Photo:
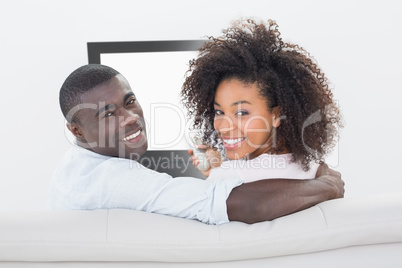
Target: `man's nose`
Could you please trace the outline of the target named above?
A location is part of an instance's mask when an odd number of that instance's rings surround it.
[[[125,119],[120,123],[120,127],[124,127],[129,124],[134,124],[139,120],[140,116],[137,114],[129,114],[123,118]]]

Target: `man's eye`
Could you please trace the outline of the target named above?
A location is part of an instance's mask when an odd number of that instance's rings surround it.
[[[105,113],[106,114],[102,117],[104,118],[109,117],[113,115],[113,112],[109,112]]]
[[[131,99],[127,102],[127,106],[128,105],[135,103],[136,99],[134,98],[132,99]]]

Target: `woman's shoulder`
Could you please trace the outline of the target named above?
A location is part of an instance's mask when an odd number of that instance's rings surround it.
[[[291,153],[283,154],[268,154],[264,153],[257,157],[243,162],[232,163],[232,165],[237,164],[237,166],[231,166],[239,171],[243,177],[252,179],[261,178],[259,179],[268,178],[277,178],[300,179],[310,179],[315,177],[316,172],[318,168],[318,165],[312,162],[308,171],[303,170],[303,168],[301,164],[293,161],[293,156]]]

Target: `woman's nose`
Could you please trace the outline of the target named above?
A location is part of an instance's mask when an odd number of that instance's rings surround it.
[[[236,124],[235,123],[230,117],[226,116],[225,117],[215,120],[215,128],[218,132],[222,133],[226,133],[227,132],[232,131],[236,128]]]

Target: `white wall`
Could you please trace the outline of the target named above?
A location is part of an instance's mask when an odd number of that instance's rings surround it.
[[[400,83],[402,55],[402,13],[397,1],[320,1],[234,0],[172,1],[95,0],[91,1],[77,0],[54,1],[50,0],[1,1],[0,8],[0,64],[2,121],[0,134],[2,145],[0,165],[0,211],[45,209],[45,196],[52,173],[60,158],[69,146],[64,134],[64,121],[58,106],[58,91],[66,76],[77,67],[87,63],[86,42],[103,41],[173,40],[202,38],[206,35],[216,35],[232,21],[240,16],[252,16],[265,19],[271,18],[277,20],[284,39],[298,43],[312,53],[335,87],[335,95],[342,109],[346,125],[342,132],[336,169],[340,170],[347,185],[347,196],[368,195],[378,193],[401,192],[402,183],[399,166],[401,162],[400,121]]]

